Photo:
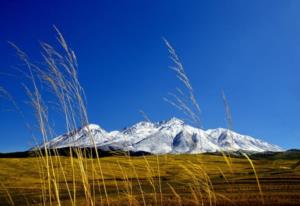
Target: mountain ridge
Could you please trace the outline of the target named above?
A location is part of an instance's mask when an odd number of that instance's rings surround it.
[[[189,153],[193,154],[209,152],[230,151],[237,151],[242,150],[254,152],[277,151],[283,151],[283,149],[276,145],[270,144],[262,140],[254,138],[250,136],[240,134],[225,128],[220,128],[204,130],[187,124],[180,119],[174,117],[166,121],[155,122],[143,121],[137,123],[120,131],[115,131],[107,132],[100,126],[96,124],[90,124],[71,132],[59,136],[40,146],[41,147],[47,146],[49,148],[80,147],[96,147],[104,151],[112,151],[116,150],[136,152],[141,151],[156,154],[165,154],[170,153],[174,154]]]

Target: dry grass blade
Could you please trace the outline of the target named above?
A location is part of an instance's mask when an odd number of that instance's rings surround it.
[[[229,131],[228,135],[230,135],[231,137],[231,144],[233,147],[234,142],[233,137],[232,138],[231,132],[233,129],[233,123],[231,111],[227,98],[224,91],[222,89],[222,96],[225,109],[225,113],[227,126],[230,131]]]
[[[10,100],[11,96],[7,91],[8,90],[6,90],[2,87],[0,85],[0,98],[1,96],[5,98],[9,98]]]
[[[15,204],[11,195],[7,188],[1,183],[1,186],[5,191],[8,198],[9,203],[11,206],[15,206]]]
[[[178,202],[178,205],[181,206],[182,205],[182,201],[180,196],[176,191],[173,186],[168,183],[167,183],[172,192],[176,198]]]
[[[167,48],[169,52],[170,58],[172,61],[174,65],[174,66],[170,68],[175,71],[177,78],[182,82],[185,87],[187,91],[187,95],[181,90],[177,88],[178,96],[175,94],[169,94],[175,99],[175,103],[167,98],[165,98],[166,101],[170,103],[178,109],[182,110],[183,111],[185,115],[187,115],[190,120],[199,127],[202,128],[202,123],[200,118],[201,110],[199,105],[196,99],[192,85],[186,73],[183,65],[175,50],[171,45],[166,39],[163,39]]]
[[[226,96],[224,91],[222,89],[222,96],[225,109],[226,120],[228,128],[228,129],[233,130],[233,124],[231,110]]]
[[[142,110],[139,111],[145,121],[150,122],[151,122],[151,121],[147,114]]]
[[[256,170],[254,165],[252,161],[247,154],[243,153],[243,157],[244,155],[249,162],[252,168],[255,175],[256,180],[258,188],[260,193],[262,204],[264,204],[264,199],[262,190],[261,186]]]
[[[22,112],[18,106],[16,102],[12,96],[5,88],[0,86],[0,97],[1,97],[7,100],[12,103],[14,107],[24,119],[24,116]]]
[[[160,164],[158,155],[156,155],[157,170],[158,180],[159,186],[160,200],[160,204],[163,205],[163,199],[162,188],[161,177]]]

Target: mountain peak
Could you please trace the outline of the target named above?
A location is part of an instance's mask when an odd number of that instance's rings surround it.
[[[139,131],[139,130],[143,131],[144,130],[151,130],[154,126],[155,125],[151,122],[147,121],[142,121],[140,122],[139,122],[130,127],[126,128],[122,131],[125,134],[130,135],[135,133]]]
[[[90,129],[101,129],[101,127],[97,124],[90,123],[90,124],[86,126]]]
[[[178,118],[174,117],[170,118],[169,120],[161,122],[163,123],[161,124],[176,125],[183,125],[184,123],[184,121]]]
[[[83,127],[82,129],[85,131],[99,130],[102,131],[103,129],[97,124],[91,124],[93,123],[89,124]]]

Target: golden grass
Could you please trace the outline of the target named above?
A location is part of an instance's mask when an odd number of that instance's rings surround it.
[[[198,155],[168,155],[164,156],[126,157],[109,157],[101,158],[103,176],[98,172],[99,168],[96,159],[87,158],[82,160],[86,167],[86,180],[82,180],[80,159],[67,157],[53,157],[53,168],[56,174],[56,180],[57,188],[52,188],[51,205],[87,205],[91,204],[85,193],[87,189],[85,181],[89,182],[93,205],[188,205],[229,205],[234,204],[243,205],[261,204],[260,193],[257,189],[257,178],[248,160],[232,158],[232,164],[235,169],[233,175],[222,156]],[[47,179],[41,179],[40,176],[47,176],[47,169],[39,170],[39,158],[26,158],[22,159],[0,159],[0,180],[5,187],[0,189],[0,201],[8,205],[26,205],[25,199],[32,203],[50,205],[49,194],[43,195],[41,188],[47,187]],[[281,160],[273,161],[259,160],[254,161],[256,172],[260,174],[260,190],[264,191],[263,195],[266,203],[274,204],[286,201],[287,202],[300,201],[300,170],[288,169],[279,169],[283,167],[288,167],[295,164],[296,160],[287,161]],[[96,187],[91,186],[93,182],[103,188],[102,182],[106,183],[107,196]],[[235,184],[231,185],[226,182],[234,180]],[[69,192],[74,195],[71,200]],[[43,202],[43,198],[49,201]],[[296,182],[290,185],[292,181]]]

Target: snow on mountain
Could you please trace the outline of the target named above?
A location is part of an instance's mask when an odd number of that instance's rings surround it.
[[[109,137],[108,133],[104,130],[98,125],[94,124],[90,124],[80,129],[75,130],[66,134],[61,135],[55,138],[47,143],[47,146],[51,148],[58,148],[75,146],[79,146],[79,147],[84,145],[88,146],[92,146],[94,142],[105,142],[108,138]]]
[[[248,136],[239,134],[230,130],[222,128],[203,130],[186,124],[181,120],[176,118],[172,118],[169,120],[156,123],[143,121],[121,131],[117,131],[107,132],[99,126],[95,124],[91,124],[75,131],[59,136],[45,144],[50,148],[77,147],[92,147],[96,146],[103,150],[112,150],[135,151],[133,152],[142,151],[157,154],[161,154],[172,153],[176,154],[185,153],[197,153],[223,151],[236,151],[240,150],[256,152],[271,151],[279,151],[283,150],[279,146],[273,145],[261,140]]]

